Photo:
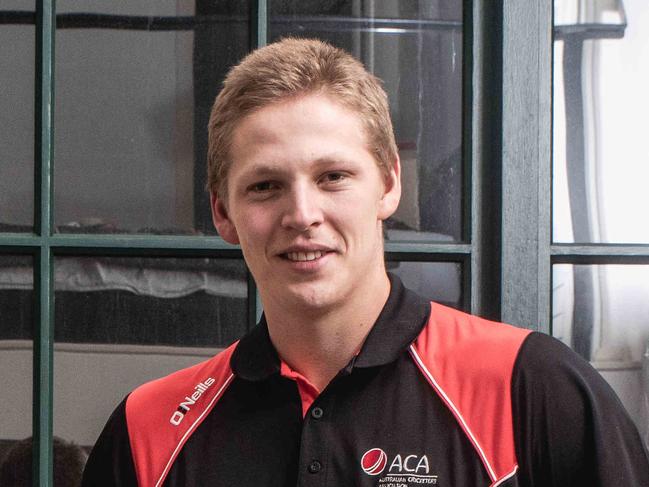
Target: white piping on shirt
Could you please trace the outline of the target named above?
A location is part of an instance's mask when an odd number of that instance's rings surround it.
[[[211,410],[214,404],[232,380],[235,374],[231,374],[224,383],[199,416],[181,438],[178,443],[165,467],[162,472],[160,477],[154,487],[160,487],[177,456],[180,450],[189,436],[190,436],[206,414]]]

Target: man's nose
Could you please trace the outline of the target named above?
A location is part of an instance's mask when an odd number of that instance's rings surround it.
[[[304,231],[323,222],[323,215],[317,188],[313,188],[308,185],[299,185],[290,191],[286,203],[286,208],[282,220],[282,224],[284,227],[299,231]]]

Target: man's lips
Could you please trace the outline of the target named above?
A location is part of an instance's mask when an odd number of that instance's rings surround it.
[[[316,250],[315,251],[297,252],[289,252],[282,255],[289,260],[297,262],[308,261],[312,261],[318,259],[327,253],[326,251]]]
[[[330,249],[322,247],[299,247],[293,247],[289,248],[284,251],[279,253],[279,256],[284,259],[294,262],[308,262],[317,260],[334,251]]]

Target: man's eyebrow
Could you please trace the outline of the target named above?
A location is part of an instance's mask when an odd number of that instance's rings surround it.
[[[255,163],[245,169],[245,175],[252,176],[269,176],[278,175],[284,172],[286,172],[286,168],[280,163]]]
[[[288,170],[284,164],[281,161],[277,162],[255,162],[245,169],[245,175],[260,176],[271,176],[280,175],[286,173]],[[322,156],[310,162],[311,165],[316,169],[323,169],[336,164],[351,164],[352,162],[347,158],[342,155],[333,153]]]

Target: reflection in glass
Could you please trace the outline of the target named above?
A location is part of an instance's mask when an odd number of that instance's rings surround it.
[[[585,265],[555,264],[553,268],[553,335],[577,350],[587,359],[593,361],[639,362],[642,358],[649,335],[649,265]],[[577,286],[580,280],[588,280],[590,286]],[[580,288],[589,290],[578,294]]]
[[[34,26],[27,23],[29,14],[34,11],[34,1],[7,0],[2,2],[0,9],[6,12],[4,17],[7,22],[14,21],[21,23],[12,24],[0,22],[0,92],[0,232],[31,232],[33,227],[34,173],[34,119],[35,33]]]
[[[646,187],[649,176],[646,129],[649,100],[646,94],[649,83],[649,5],[645,0],[597,1],[580,2],[563,0],[555,0],[553,176],[553,238],[555,242],[602,243],[649,243],[649,225],[645,225],[649,196]]]
[[[642,428],[649,427],[649,381],[642,381],[641,367],[649,358],[646,354],[649,346],[649,265],[585,265],[555,264],[553,268],[553,307],[552,334],[574,349],[597,367],[616,390],[630,413]]]
[[[396,274],[403,282],[405,286],[427,299],[458,309],[463,309],[462,282],[462,267],[460,263],[450,262],[439,262],[387,261],[386,265],[389,272]]]
[[[225,347],[247,331],[247,278],[244,261],[231,259],[163,258],[122,258],[65,257],[56,259],[55,272],[55,341],[71,343],[159,345],[203,347]]]
[[[554,0],[554,25],[560,27],[566,27],[572,30],[577,30],[581,28],[585,30],[605,30],[614,29],[626,23],[626,18],[623,0]]]
[[[32,379],[34,307],[33,278],[33,263],[30,256],[0,255],[0,410],[4,412],[0,417],[0,462],[6,450],[12,446],[16,440],[24,439],[32,434]]]
[[[52,438],[53,459],[53,473],[54,483],[49,485],[57,486],[76,487],[81,485],[84,468],[88,457],[87,451],[79,445],[56,436]],[[11,487],[26,487],[40,484],[32,482],[34,441],[32,436],[13,442],[7,449],[0,465],[0,479],[1,485]]]
[[[55,387],[54,434],[83,445],[92,445],[113,409],[130,390],[145,382],[207,359],[219,348],[229,345],[247,331],[247,273],[242,261],[231,259],[172,258],[62,257],[55,260],[55,285],[56,293],[54,377]]]
[[[270,3],[270,38],[275,40],[288,35],[322,38],[350,52],[362,61],[368,69],[384,81],[390,100],[392,116],[402,165],[403,193],[399,210],[386,225],[388,239],[397,240],[457,241],[462,240],[462,64],[462,2],[446,0],[426,2],[401,1],[369,2],[337,2],[324,5],[320,2],[292,2],[279,0]]]
[[[209,111],[226,71],[248,51],[248,2],[161,0],[140,0],[133,2],[78,2],[63,0],[56,3],[60,19],[56,40],[56,121],[55,222],[58,232],[101,233],[157,233],[172,234],[213,233],[205,184],[207,133],[206,129]]]

